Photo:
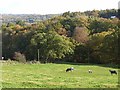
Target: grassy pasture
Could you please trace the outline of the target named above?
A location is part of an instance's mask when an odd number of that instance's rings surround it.
[[[104,67],[99,65],[81,64],[51,64],[53,63],[45,64],[28,64],[16,63],[12,62],[14,63],[4,63],[3,62],[1,71],[2,73],[2,88],[117,88],[118,84],[118,75],[111,75],[109,71],[107,70],[111,69],[118,70],[117,68],[108,67]],[[72,72],[65,72],[66,68],[68,68],[69,67],[73,67],[76,69]],[[88,73],[89,68],[90,69],[93,70],[93,73]]]

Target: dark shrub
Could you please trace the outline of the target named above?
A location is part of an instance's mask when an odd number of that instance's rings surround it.
[[[21,54],[20,52],[16,52],[15,51],[14,56],[13,58],[18,61],[24,63],[26,62],[26,58],[24,54]]]

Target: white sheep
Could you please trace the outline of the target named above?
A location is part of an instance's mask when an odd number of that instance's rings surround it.
[[[92,73],[92,70],[88,70],[89,73]]]

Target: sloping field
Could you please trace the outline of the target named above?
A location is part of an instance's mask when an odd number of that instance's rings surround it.
[[[117,68],[105,67],[101,65],[76,64],[68,63],[70,64],[50,64],[52,63],[46,64],[25,64],[17,63],[11,62],[13,63],[3,63],[2,66],[2,88],[116,88],[118,85],[118,75],[111,75],[109,71],[109,69],[113,69],[117,71],[118,73],[118,69]],[[65,72],[66,68],[68,68],[69,67],[74,67],[75,69],[74,71],[70,72]],[[88,71],[89,69],[93,71],[93,73],[88,73]]]

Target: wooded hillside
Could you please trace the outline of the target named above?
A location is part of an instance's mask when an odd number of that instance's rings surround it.
[[[117,10],[112,9],[110,10],[103,10],[99,11],[97,10],[82,12],[66,12],[61,15],[59,15],[43,21],[38,21],[34,23],[30,24],[26,24],[26,22],[21,20],[19,20],[14,23],[11,22],[7,23],[3,23],[1,28],[2,30],[2,54],[5,58],[6,59],[10,58],[11,59],[18,59],[17,57],[28,60],[38,60],[41,62],[45,62],[66,61],[72,62],[87,63],[116,63],[116,64],[120,62],[120,58],[118,54],[119,50],[120,52],[119,46],[120,38],[120,22],[117,15]],[[39,58],[38,55],[38,49],[39,51]]]

